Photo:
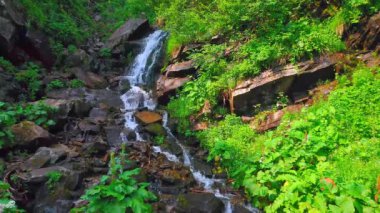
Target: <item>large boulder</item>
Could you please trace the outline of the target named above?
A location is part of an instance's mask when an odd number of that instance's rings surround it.
[[[0,53],[4,55],[9,54],[9,52],[13,49],[14,45],[15,42],[17,38],[16,37],[17,30],[13,23],[9,20],[2,17],[0,17]]]
[[[334,79],[335,75],[335,65],[336,63],[333,57],[324,57],[304,62],[294,65],[288,65],[281,67],[279,67],[265,71],[258,76],[244,81],[239,84],[230,92],[230,106],[232,111],[240,115],[247,114],[251,114],[255,105],[260,104],[266,106],[274,104],[279,93],[283,93],[291,97],[295,97],[295,94],[302,93],[315,86],[318,81],[321,81]]]
[[[101,76],[89,71],[86,71],[78,67],[77,67],[69,69],[71,70],[69,71],[75,74],[74,75],[80,80],[83,81],[86,86],[91,89],[104,89],[108,86],[108,82]]]
[[[176,205],[175,209],[177,212],[189,213],[195,212],[202,213],[218,213],[223,212],[224,208],[224,203],[213,194],[209,193],[189,193],[187,194],[178,196],[177,203],[177,207]]]
[[[23,122],[16,124],[11,127],[12,133],[14,134],[15,138],[14,145],[26,146],[30,146],[32,142],[48,143],[51,142],[52,138],[49,132],[41,127],[32,122],[28,121],[23,121]]]
[[[161,104],[166,104],[169,102],[170,96],[176,95],[175,94],[176,90],[183,86],[183,85],[191,80],[191,77],[173,78],[169,78],[163,75],[161,75],[157,82],[157,90],[158,102]]]
[[[53,66],[54,64],[56,59],[52,50],[52,49],[49,44],[49,39],[43,32],[29,29],[26,33],[25,35],[20,42],[24,50],[29,56],[42,62],[45,66],[49,68]]]
[[[141,38],[150,30],[150,27],[147,19],[130,19],[123,25],[113,33],[105,45],[105,48],[111,49],[111,50],[117,47],[126,43],[127,41],[136,39]]]
[[[194,66],[194,62],[192,61],[184,61],[186,62],[182,62],[169,65],[166,70],[166,77],[172,78],[181,77],[187,77],[187,76],[195,74],[196,70]]]

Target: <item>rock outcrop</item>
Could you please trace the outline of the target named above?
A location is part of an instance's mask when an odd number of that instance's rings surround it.
[[[165,76],[169,78],[180,78],[195,74],[196,70],[194,66],[194,62],[192,61],[187,61],[183,62],[172,64],[167,67]]]
[[[141,38],[148,32],[150,31],[150,27],[147,19],[130,19],[123,25],[117,30],[113,33],[105,45],[105,48],[112,50],[116,48],[121,45],[125,45],[128,41],[136,39]]]
[[[158,98],[158,102],[161,104],[167,104],[169,101],[171,96],[175,95],[177,89],[178,89],[191,80],[191,77],[173,78],[169,78],[163,75],[161,75],[157,82],[157,87],[156,89]]]
[[[283,93],[290,97],[294,103],[296,102],[299,94],[303,93],[315,86],[318,81],[322,81],[334,79],[335,75],[335,60],[331,57],[327,56],[311,60],[294,65],[288,65],[272,69],[262,72],[259,76],[246,80],[239,84],[230,92],[230,106],[232,111],[240,115],[251,115],[255,105],[260,104],[265,107],[274,104],[279,93]]]
[[[35,59],[41,61],[44,65],[46,67],[50,68],[55,63],[55,58],[49,43],[49,40],[47,36],[41,32],[30,28],[28,28],[23,12],[17,8],[14,1],[8,0],[0,1],[0,56],[4,56],[12,61],[16,63],[22,63],[30,59]]]
[[[379,45],[380,37],[380,13],[377,13],[371,17],[365,25],[365,26],[360,29],[359,32],[357,32],[349,36],[347,43],[350,47],[357,49],[363,49],[370,50],[377,49],[375,48]]]

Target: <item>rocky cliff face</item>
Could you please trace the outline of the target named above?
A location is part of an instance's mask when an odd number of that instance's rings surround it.
[[[49,40],[42,32],[36,29],[33,29],[27,26],[25,16],[22,10],[17,6],[15,1],[7,0],[0,1],[0,55],[4,56],[15,63],[22,63],[32,59],[40,61],[48,68],[52,67],[55,61],[55,58],[50,47]]]

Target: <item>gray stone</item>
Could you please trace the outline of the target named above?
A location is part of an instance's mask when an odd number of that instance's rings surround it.
[[[183,195],[179,195],[177,201],[177,205],[175,208],[176,212],[191,213],[195,212],[202,213],[218,213],[223,212],[224,208],[224,204],[223,203],[220,199],[216,198],[214,194],[208,193],[191,193]]]

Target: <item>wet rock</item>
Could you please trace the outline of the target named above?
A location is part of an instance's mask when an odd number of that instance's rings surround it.
[[[199,159],[194,158],[193,163],[195,170],[199,171],[204,175],[207,177],[211,178],[213,175],[212,170],[212,166],[206,162],[203,161]]]
[[[166,135],[166,131],[162,125],[158,123],[152,123],[154,124],[150,124],[144,127],[144,130],[155,136],[164,136]]]
[[[277,96],[280,92],[290,96],[295,93],[305,91],[316,85],[317,81],[324,80],[334,79],[335,75],[335,71],[334,66],[336,62],[332,58],[326,57],[321,57],[323,58],[303,62],[296,65],[288,65],[265,71],[255,78],[249,79],[241,83],[231,92],[230,97],[231,110],[240,115],[251,114],[255,105],[260,104],[265,106],[269,106],[275,103]]]
[[[144,125],[152,124],[158,122],[162,121],[162,117],[159,113],[148,111],[143,111],[139,112],[136,112],[135,115],[136,119],[141,123]]]
[[[191,80],[191,78],[190,77],[176,78],[168,78],[165,76],[161,75],[157,82],[157,90],[158,102],[161,104],[166,104],[169,102],[170,96],[176,95],[175,94],[176,90],[183,86],[183,85]]]
[[[123,25],[112,34],[105,45],[105,48],[111,49],[111,50],[124,43],[129,40],[133,40],[135,39],[142,38],[150,29],[150,27],[147,19],[130,19]]]
[[[86,86],[87,87],[91,89],[104,89],[108,86],[108,82],[101,76],[89,71],[85,71],[84,69],[78,67],[74,67],[69,69],[69,72],[73,73],[79,80],[83,81]]]
[[[120,94],[117,92],[109,90],[103,89],[101,90],[89,90],[87,94],[87,98],[91,100],[89,101],[94,104],[103,105],[107,106],[107,107],[119,110],[122,108],[123,104],[122,100],[120,98]]]
[[[23,166],[24,168],[28,170],[37,169],[47,166],[52,165],[65,158],[66,158],[68,153],[63,149],[59,147],[53,148],[44,147],[40,147],[32,157],[27,160]]]
[[[190,193],[188,194],[178,196],[177,203],[177,207],[176,205],[175,209],[177,212],[190,213],[194,212],[205,213],[218,213],[223,212],[224,208],[224,205],[222,201],[217,198],[216,198],[214,194],[206,193]]]
[[[166,70],[166,77],[171,78],[184,77],[188,77],[186,76],[195,74],[196,70],[194,66],[194,62],[192,61],[184,61],[186,62],[182,62],[174,64],[169,65]]]
[[[15,138],[13,145],[27,146],[31,146],[32,141],[33,142],[40,143],[51,143],[52,141],[52,137],[51,137],[49,132],[41,127],[32,122],[28,121],[23,121],[23,122],[16,124],[11,127],[12,133],[14,134]]]
[[[109,127],[105,127],[105,130],[107,138],[107,142],[109,145],[110,146],[117,146],[123,143],[123,141],[121,135],[123,128],[119,126],[107,126]]]

